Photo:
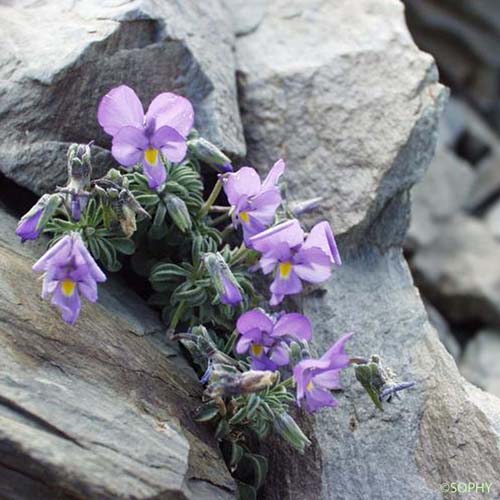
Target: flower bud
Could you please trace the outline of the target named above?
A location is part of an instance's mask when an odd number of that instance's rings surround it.
[[[290,210],[295,217],[298,217],[302,215],[318,209],[323,198],[321,197],[317,197],[309,199],[293,202],[289,205]]]
[[[56,211],[61,202],[61,197],[57,194],[44,194],[37,202],[20,220],[16,230],[16,234],[21,237],[21,241],[34,240],[38,238],[45,225]]]
[[[165,196],[165,203],[167,211],[169,215],[172,219],[178,228],[184,233],[192,228],[192,221],[189,212],[185,203],[182,199],[170,193]]]
[[[224,173],[233,171],[231,160],[216,146],[207,140],[201,137],[193,137],[187,141],[188,147],[192,154],[198,159],[206,163],[214,168],[219,172]]]
[[[122,231],[126,237],[131,237],[137,229],[136,220],[136,215],[141,215],[148,218],[150,217],[149,213],[143,209],[143,208],[130,191],[126,189],[122,189],[119,193],[117,199],[110,202],[117,215]]]
[[[221,302],[224,304],[235,305],[239,304],[243,299],[241,292],[241,288],[221,254],[217,252],[218,253],[206,253],[203,258],[206,268]]]
[[[238,372],[226,365],[218,364],[214,364],[212,369],[208,386],[206,392],[211,398],[244,394],[248,394],[261,391],[275,384],[279,376],[278,372],[266,371],[256,371],[252,370],[245,372]]]
[[[361,384],[370,397],[377,408],[383,411],[382,402],[390,401],[393,395],[397,395],[401,391],[413,387],[416,382],[396,382],[395,375],[391,369],[383,365],[378,355],[372,355],[370,360],[360,360],[356,358],[351,358],[351,362],[355,364],[355,374],[356,378]]]
[[[288,413],[284,412],[277,416],[273,422],[275,430],[289,443],[301,453],[304,453],[305,447],[311,444],[310,440],[308,439],[292,417]]]
[[[278,379],[278,372],[272,371],[249,370],[249,371],[243,373],[240,378],[240,388],[242,393],[247,393],[258,392],[267,388],[273,385]]]
[[[90,160],[91,156],[90,149],[90,144],[85,145],[79,144],[72,144],[68,149],[67,157],[68,159],[68,189],[78,194],[86,189],[90,182],[92,168]]]

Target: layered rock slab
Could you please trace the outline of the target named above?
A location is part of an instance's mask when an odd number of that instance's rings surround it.
[[[0,243],[0,497],[9,499],[40,498],[159,498],[235,498],[235,488],[209,430],[193,423],[193,412],[199,403],[200,387],[192,371],[174,347],[165,343],[162,325],[147,314],[145,304],[118,285],[102,291],[103,302],[121,300],[134,307],[126,312],[87,303],[76,326],[70,327],[61,321],[56,311],[40,298],[40,284],[31,270],[34,251],[3,234]],[[11,229],[15,222],[2,210],[0,220],[2,229]],[[147,331],[137,329],[140,324],[148,325]]]
[[[431,246],[421,249],[416,255],[412,263],[417,282],[429,298],[454,322],[484,322],[495,325],[500,325],[500,269],[498,269],[498,260],[500,253],[500,242],[491,234],[484,221],[465,215],[456,215],[441,230],[439,235]]]
[[[248,149],[248,162],[265,169],[277,158],[284,157],[290,167],[286,178],[291,198],[324,196],[322,216],[331,214],[336,235],[356,229],[361,234],[389,199],[410,186],[419,178],[422,169],[414,168],[414,163],[424,163],[432,146],[428,134],[419,134],[419,128],[428,129],[435,120],[435,111],[443,97],[442,87],[437,84],[437,73],[431,57],[419,51],[413,43],[404,23],[402,6],[392,1],[371,0],[330,2],[297,0],[291,1],[280,0],[254,6],[263,10],[262,19],[255,29],[237,39],[236,49],[242,117]],[[235,8],[233,14],[237,18],[239,10]]]
[[[39,194],[65,182],[65,154],[69,143],[95,141],[93,156],[100,173],[113,163],[108,152],[111,139],[102,132],[95,118],[99,99],[114,86],[124,83],[134,88],[146,107],[154,96],[161,92],[170,91],[184,95],[193,101],[196,112],[196,125],[202,134],[232,154],[243,155],[245,150],[238,110],[234,73],[233,34],[226,10],[219,0],[177,2],[173,1],[156,2],[145,0],[86,0],[78,2],[22,1],[0,6],[0,43],[3,48],[0,57],[0,170],[13,180]]]
[[[450,355],[446,352],[432,328],[401,251],[410,216],[409,188],[420,178],[433,157],[437,126],[445,95],[431,58],[415,48],[406,28],[400,3],[376,0],[325,2],[288,1],[268,2],[251,18],[259,22],[236,39],[244,127],[250,162],[265,169],[273,159],[283,155],[288,161],[289,193],[296,199],[324,195],[321,215],[331,221],[340,243],[344,264],[322,291],[303,298],[303,310],[312,318],[315,328],[314,348],[320,355],[345,332],[355,331],[349,350],[356,355],[379,354],[402,380],[415,380],[416,386],[380,413],[350,374],[345,376],[346,388],[338,410],[321,412],[312,423],[305,415],[302,421],[314,444],[303,457],[288,458],[290,448],[274,448],[271,474],[263,496],[274,500],[310,498],[337,499],[442,499],[439,484],[459,479],[493,482],[500,472],[500,430],[494,420],[500,412],[500,401],[476,390],[461,378]]]

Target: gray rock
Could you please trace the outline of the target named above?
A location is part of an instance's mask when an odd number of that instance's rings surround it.
[[[498,70],[500,66],[500,6],[496,0],[484,0],[472,2],[467,0],[443,0],[436,2],[429,0],[414,1],[406,0],[408,24],[418,45],[423,49],[435,55],[445,81],[465,95],[476,105],[499,131],[500,129],[500,79]]]
[[[500,240],[500,201],[497,201],[491,208],[487,213],[485,217],[485,222],[487,226],[493,235],[497,240]]]
[[[308,300],[306,311],[315,317],[315,333],[322,352],[335,339],[348,330],[356,332],[349,352],[356,354],[378,353],[402,380],[414,380],[417,386],[402,395],[401,399],[385,405],[385,412],[379,412],[357,384],[351,372],[344,378],[347,389],[341,396],[339,410],[320,414],[316,420],[316,438],[321,445],[323,466],[321,498],[384,500],[388,498],[429,500],[442,498],[439,487],[441,483],[459,478],[469,481],[492,481],[496,497],[500,495],[500,490],[495,481],[500,471],[500,433],[491,423],[486,423],[482,407],[470,397],[451,357],[446,353],[429,323],[407,267],[398,249],[381,256],[377,251],[347,257],[347,264],[328,288],[325,298]],[[500,409],[500,401],[495,402],[497,413]]]
[[[471,187],[466,206],[470,211],[477,211],[482,209],[496,199],[500,194],[500,151],[495,155],[490,155],[479,164],[477,174]]]
[[[257,29],[265,14],[268,0],[254,0],[251,2],[244,0],[231,0],[230,3],[231,7],[230,11],[232,14],[233,27],[236,36],[246,35]]]
[[[442,230],[439,236],[430,247],[424,248],[417,253],[412,263],[418,285],[430,299],[449,319],[459,322],[467,322],[480,320],[489,323],[500,324],[500,269],[499,265],[500,243],[492,236],[483,222],[472,217],[457,215]]]
[[[466,201],[472,184],[474,180],[474,173],[471,167],[465,162],[448,150],[442,147],[437,149],[436,155],[432,161],[428,171],[421,182],[412,190],[412,216],[405,247],[413,252],[420,247],[429,245],[439,234],[443,226],[459,211]]]
[[[324,197],[323,215],[330,214],[335,232],[341,234],[367,227],[377,212],[396,194],[410,187],[419,177],[433,147],[429,128],[434,128],[445,92],[437,82],[437,73],[431,57],[416,49],[403,22],[402,8],[387,0],[362,0],[355,2],[289,1],[280,0],[267,3],[267,9],[257,29],[237,39],[236,53],[241,93],[241,108],[250,163],[266,170],[274,159],[284,157],[288,162],[288,186],[291,197],[311,198],[320,195]],[[228,5],[237,7],[239,2],[229,1]]]
[[[165,342],[161,324],[144,313],[145,305],[129,291],[116,284],[101,295],[114,296],[114,301],[124,300],[130,308],[127,312],[106,308],[103,301],[96,305],[86,304],[75,328],[65,325],[51,306],[40,298],[40,284],[31,271],[33,250],[16,242],[11,231],[14,221],[2,210],[0,216],[0,425],[0,497],[8,499],[35,498],[128,498],[141,499],[164,498],[235,498],[235,488],[209,430],[193,423],[192,415],[200,400],[200,387],[192,370],[174,348]],[[146,336],[138,337],[137,326],[142,324],[149,325]]]
[[[361,0],[356,2],[268,2],[266,13],[256,30],[237,39],[243,119],[250,160],[260,168],[282,154],[288,159],[289,192],[299,200],[320,194],[325,196],[324,215],[331,220],[338,235],[345,263],[322,292],[318,291],[304,298],[301,304],[315,325],[314,349],[321,355],[344,332],[355,331],[349,350],[354,355],[380,354],[403,380],[416,380],[416,387],[380,413],[348,372],[339,410],[322,412],[314,419],[303,415],[301,421],[313,443],[304,456],[291,456],[288,447],[273,441],[270,445],[271,472],[263,497],[278,500],[310,498],[333,499],[442,499],[439,484],[457,478],[494,482],[500,473],[500,429],[495,420],[500,414],[500,402],[478,394],[461,378],[450,355],[445,351],[430,323],[400,250],[409,219],[409,189],[431,161],[436,138],[437,120],[442,106],[443,90],[437,83],[431,59],[416,50],[406,30],[402,13],[394,2]]]
[[[497,135],[494,130],[490,128],[481,115],[462,99],[452,96],[447,103],[441,122],[440,133],[444,132],[442,139],[442,143],[447,145],[450,149],[457,149],[461,155],[473,164],[477,164],[482,159],[491,154],[498,155],[500,150],[500,146]]]
[[[442,342],[446,349],[452,356],[457,363],[461,355],[461,348],[459,343],[453,334],[446,320],[436,308],[429,303],[425,303],[425,308],[428,315],[429,322],[435,329],[438,334],[439,340]]]
[[[474,338],[468,343],[465,349],[463,357],[459,365],[460,371],[464,377],[477,386],[494,395],[500,397],[500,366],[498,362],[500,358],[500,331],[496,330],[486,329],[478,332]]]
[[[102,147],[109,148],[111,139],[101,131],[96,119],[96,110],[99,99],[111,88],[125,82],[135,89],[146,106],[157,93],[169,90],[185,95],[192,100],[196,110],[196,125],[205,136],[232,154],[244,155],[245,149],[238,109],[234,74],[233,35],[228,13],[219,0],[177,2],[173,1],[151,2],[144,0],[95,0],[50,2],[29,0],[0,6],[0,43],[3,48],[0,55],[0,169],[6,176],[38,193],[65,182],[65,153],[69,143],[96,140],[95,158],[99,174],[110,165],[110,157]]]

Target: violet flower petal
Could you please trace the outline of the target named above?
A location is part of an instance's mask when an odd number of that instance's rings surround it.
[[[286,165],[283,159],[279,159],[273,166],[270,170],[268,174],[262,184],[262,191],[267,191],[267,190],[275,187],[278,183],[280,178],[285,171]]]
[[[320,373],[314,376],[314,383],[318,386],[323,388],[332,390],[335,389],[342,389],[341,382],[341,369],[334,369],[336,370],[331,370]]]
[[[245,313],[240,316],[237,321],[236,326],[237,330],[242,334],[257,329],[269,333],[271,333],[273,329],[273,321],[262,309],[256,308]]]
[[[296,294],[301,292],[303,288],[302,282],[294,271],[292,270],[287,278],[281,277],[279,271],[278,272],[270,287],[270,291],[274,294],[283,295],[289,295]]]
[[[193,107],[190,101],[184,97],[171,93],[161,93],[153,99],[146,114],[146,123],[155,118],[157,130],[164,126],[168,126],[174,129],[185,138],[193,128],[194,120],[194,112]]]
[[[258,221],[266,227],[267,227],[274,222],[276,211],[282,200],[280,192],[276,189],[270,189],[257,194],[251,201],[250,216]]]
[[[231,280],[224,276],[223,275],[222,280],[225,290],[224,294],[219,298],[223,304],[234,305],[239,304],[243,299],[242,295],[239,289]]]
[[[75,323],[79,315],[81,307],[81,303],[79,295],[77,290],[75,289],[73,293],[69,296],[64,294],[61,289],[61,283],[55,290],[54,294],[53,294],[51,303],[59,309],[61,313],[63,320],[72,326]]]
[[[312,335],[312,325],[310,319],[299,313],[288,313],[281,316],[274,327],[272,335],[275,337],[280,337],[287,336],[299,340],[311,341]]]
[[[280,304],[283,300],[284,299],[284,295],[276,294],[272,294],[269,302],[271,306],[276,306]]]
[[[148,146],[148,140],[143,129],[139,129],[131,126],[125,126],[120,129],[113,138],[111,152],[116,161],[125,167],[129,168],[140,162],[143,157],[144,153]]]
[[[330,224],[326,221],[323,221],[316,224],[311,230],[304,243],[303,248],[308,248],[317,247],[321,249],[331,258],[332,262],[339,266],[342,264],[341,258],[337,246]]]
[[[224,183],[224,190],[230,205],[234,206],[238,205],[240,198],[244,196],[248,198],[259,193],[261,188],[261,182],[258,173],[252,167],[242,167],[237,172],[229,174]]]
[[[159,160],[155,166],[150,165],[147,161],[143,160],[142,164],[143,166],[143,172],[148,180],[148,185],[150,189],[156,190],[160,190],[165,183],[167,179],[167,172],[164,166]]]
[[[306,390],[305,396],[306,402],[306,408],[310,413],[314,413],[323,408],[328,407],[333,407],[337,406],[338,402],[337,401],[328,390],[324,390],[318,387],[314,386],[311,390]]]
[[[103,127],[104,131],[113,136],[122,128],[126,126],[132,126],[138,128],[142,128],[144,121],[144,111],[141,103],[135,92],[129,86],[121,85],[112,90],[101,99],[98,109],[97,116],[99,124]]]
[[[270,228],[263,232],[251,238],[251,242],[254,248],[260,252],[265,253],[271,250],[279,243],[285,243],[290,249],[303,243],[304,237],[304,232],[302,229],[298,220],[292,219]]]
[[[290,356],[289,352],[281,342],[270,349],[269,354],[269,359],[278,366],[283,366],[287,365],[290,361]]]
[[[163,126],[157,129],[151,139],[151,144],[155,149],[159,149],[165,156],[168,160],[174,163],[179,163],[185,158],[187,150],[187,145],[186,140],[178,131],[171,127],[167,126]]]
[[[35,214],[21,219],[18,224],[15,233],[21,238],[21,242],[28,240],[34,240],[38,238],[42,230],[36,228],[43,214],[43,208],[40,208]]]
[[[98,282],[103,282],[107,280],[106,275],[102,271],[95,261],[90,253],[84,244],[81,236],[77,233],[72,233],[74,244],[78,252],[85,262],[88,267],[89,272],[91,276],[94,280]]]
[[[72,240],[70,235],[67,235],[62,238],[47,251],[32,267],[33,270],[37,272],[42,272],[47,270],[50,262],[55,257],[61,256],[65,260],[70,251],[72,247]]]
[[[350,357],[345,351],[345,346],[349,339],[352,337],[353,333],[351,332],[341,337],[334,345],[330,347],[320,359],[320,361],[327,361],[329,364],[329,368],[332,369],[344,368],[348,366],[350,362]]]
[[[324,282],[330,278],[332,264],[329,256],[320,249],[315,247],[313,248],[301,249],[294,260],[299,261],[293,265],[294,270],[301,279],[310,283],[320,283]]]

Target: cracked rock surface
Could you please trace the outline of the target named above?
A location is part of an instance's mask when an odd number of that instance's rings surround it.
[[[99,99],[114,86],[125,83],[134,88],[146,107],[154,96],[166,89],[186,96],[192,101],[196,110],[196,125],[202,134],[232,154],[243,155],[245,150],[238,110],[234,73],[233,34],[226,10],[219,0],[194,1],[102,0],[69,1],[27,0],[0,5],[0,166],[3,173],[18,183],[39,194],[65,181],[65,154],[70,143],[96,141],[93,156],[99,172],[103,172],[113,163],[109,154],[110,139],[100,128],[96,120],[96,110]]]
[[[0,213],[1,236],[0,241],[0,498],[13,499],[86,498],[183,498],[234,498],[234,485],[208,428],[193,423],[192,415],[199,402],[200,386],[191,369],[175,349],[164,341],[164,328],[138,297],[119,284],[112,283],[102,290],[100,304],[86,304],[76,327],[69,327],[61,321],[56,311],[40,298],[40,282],[34,279],[31,267],[41,248],[22,246],[14,239],[15,219],[2,209]],[[126,310],[116,310],[114,303],[118,300],[128,305]]]

